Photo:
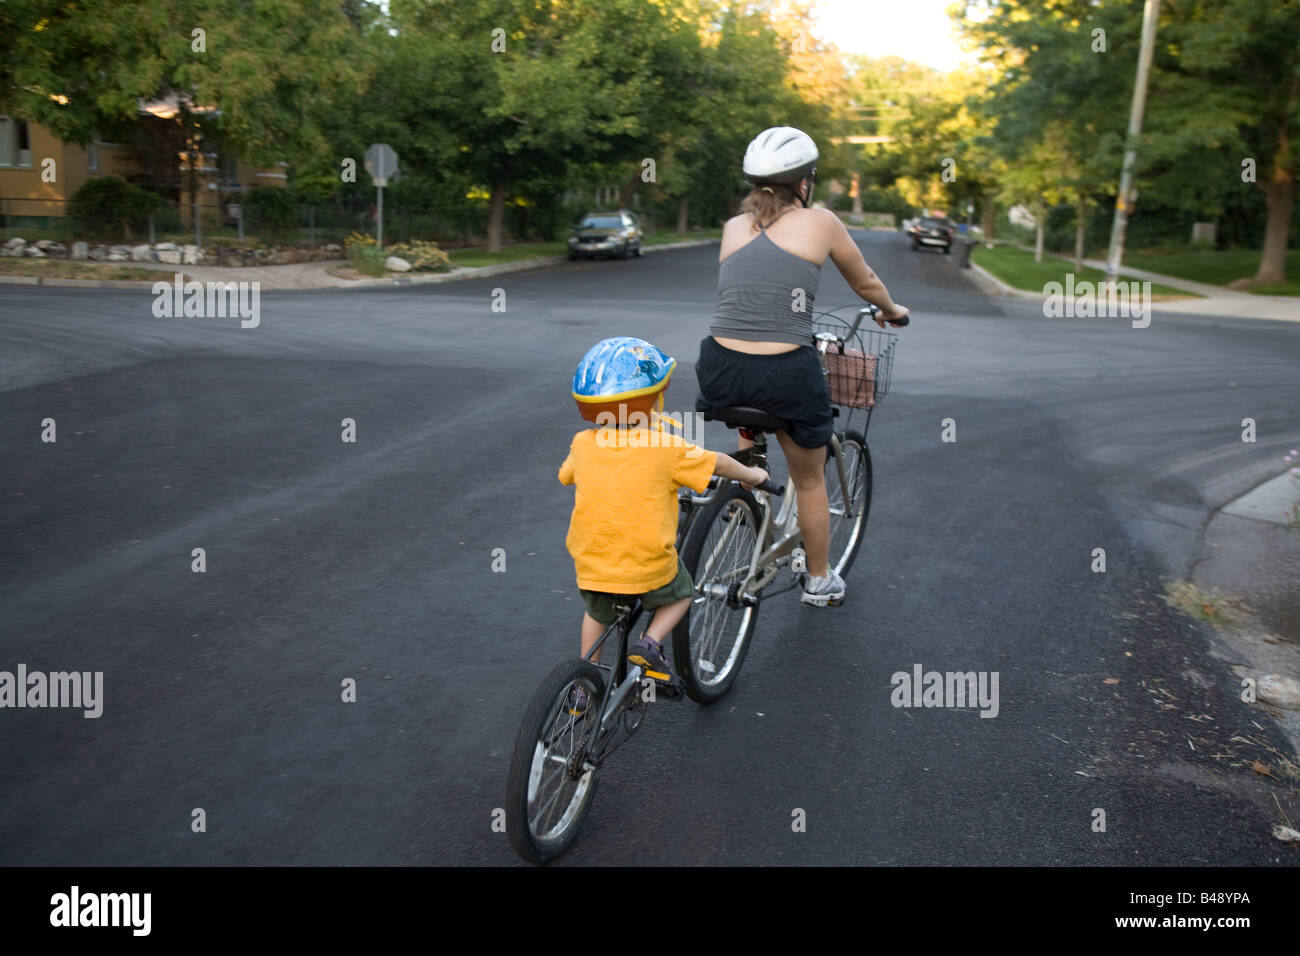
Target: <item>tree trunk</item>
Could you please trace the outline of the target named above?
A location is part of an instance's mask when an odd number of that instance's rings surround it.
[[[491,187],[486,239],[486,252],[499,252],[501,248],[504,204],[506,186],[505,182],[494,182]]]
[[[991,244],[996,237],[997,208],[996,204],[992,199],[986,198],[982,204],[981,221],[984,243]]]
[[[1037,263],[1042,261],[1044,242],[1044,231],[1045,210],[1040,208],[1034,210],[1036,227],[1035,250],[1035,262]]]
[[[633,198],[640,184],[639,173],[629,181],[623,184],[620,190],[619,203],[619,208],[631,208],[632,204]]]
[[[1295,193],[1295,180],[1293,175],[1279,163],[1275,162],[1273,174],[1268,182],[1264,184],[1267,211],[1265,236],[1261,253],[1259,268],[1253,280],[1259,283],[1285,283],[1286,258],[1289,227],[1294,205]]]
[[[677,209],[676,232],[679,235],[685,235],[688,228],[688,196],[680,196],[677,201]]]
[[[1083,271],[1084,246],[1087,220],[1086,201],[1085,197],[1080,197],[1077,204],[1076,221],[1077,219],[1076,230],[1075,255],[1074,268],[1076,275],[1081,275]]]

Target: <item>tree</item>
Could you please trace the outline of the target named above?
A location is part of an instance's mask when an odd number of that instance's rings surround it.
[[[1162,158],[1174,168],[1182,187],[1222,196],[1227,189],[1260,189],[1265,197],[1266,221],[1259,266],[1253,281],[1259,283],[1285,282],[1286,254],[1300,162],[1295,144],[1300,135],[1300,0],[1198,0],[1180,3],[1161,23],[1159,69],[1152,77],[1157,113],[1168,112],[1178,120],[1168,132],[1172,146]],[[1257,170],[1252,183],[1242,167],[1250,159]]]
[[[356,0],[267,0],[252,5],[234,0],[181,0],[165,5],[137,0],[8,0],[0,5],[0,111],[42,123],[66,141],[80,144],[135,124],[140,103],[173,97],[202,109],[211,109],[214,127],[241,157],[255,161],[291,161],[329,148],[320,123],[339,98],[362,89],[368,68],[358,45],[369,16],[367,5]]]

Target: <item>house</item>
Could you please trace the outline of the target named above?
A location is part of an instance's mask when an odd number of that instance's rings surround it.
[[[287,180],[285,163],[262,168],[243,163],[228,153],[211,147],[178,121],[178,107],[174,99],[142,104],[128,143],[95,141],[84,147],[63,142],[46,126],[12,117],[0,116],[0,210],[9,225],[44,225],[46,220],[67,217],[67,202],[88,179],[98,176],[114,176],[156,191],[171,201],[180,225],[191,226],[196,186],[204,223],[215,225],[229,218],[227,206],[253,185],[284,186]]]

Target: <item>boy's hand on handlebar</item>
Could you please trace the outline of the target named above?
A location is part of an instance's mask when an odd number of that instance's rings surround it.
[[[742,480],[741,485],[747,490],[753,491],[754,487],[768,480],[770,477],[769,473],[764,469],[756,467],[751,467],[747,469],[749,473],[749,480]]]
[[[900,327],[907,324],[910,309],[896,304],[892,310],[887,310],[881,309],[873,319],[882,329],[886,328],[886,322]]]

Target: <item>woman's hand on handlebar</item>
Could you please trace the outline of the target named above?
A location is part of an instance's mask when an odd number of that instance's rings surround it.
[[[756,467],[747,467],[749,474],[747,477],[751,480],[741,480],[742,487],[749,491],[753,490],[755,486],[759,485],[767,481],[770,477],[769,473],[764,469]]]
[[[880,309],[873,319],[882,329],[886,328],[886,323],[899,327],[907,325],[909,321],[909,308],[895,304],[892,310]]]

